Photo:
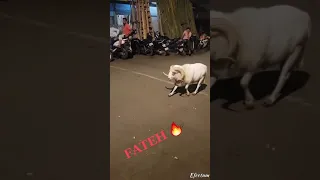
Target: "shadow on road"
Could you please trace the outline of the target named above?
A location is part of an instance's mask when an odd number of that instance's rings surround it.
[[[218,81],[213,87],[210,91],[210,102],[219,99],[223,99],[228,101],[220,106],[225,109],[229,109],[229,106],[240,101],[244,100],[244,95],[243,90],[240,85],[240,77],[236,78]],[[255,75],[250,83],[249,87],[252,93],[256,100],[259,100],[265,97],[271,93],[275,87],[280,73],[280,71],[265,71],[267,72],[262,72]],[[309,79],[310,75],[306,72],[301,71],[293,72],[282,91],[281,90],[281,95],[278,101],[291,94],[292,93],[305,86],[305,85]]]
[[[180,86],[182,87],[178,87],[174,94],[174,95],[179,93],[180,96],[184,95],[185,93],[186,95],[186,91],[184,86]],[[191,84],[188,89],[190,93],[194,92],[197,86],[197,84]],[[204,90],[207,86],[206,84],[201,84],[200,89],[199,87],[198,93]],[[171,88],[165,87],[165,88],[170,90],[170,92],[172,91],[173,87]]]

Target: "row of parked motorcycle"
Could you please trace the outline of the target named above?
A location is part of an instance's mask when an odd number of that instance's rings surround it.
[[[167,56],[171,54],[171,53],[178,54],[183,56],[187,55],[191,55],[196,52],[200,50],[209,50],[209,38],[205,38],[199,39],[195,36],[190,37],[190,43],[186,40],[178,39],[180,38],[171,39],[166,36],[161,35],[158,31],[154,33],[155,39],[150,35],[148,35],[147,39],[141,40],[137,38],[133,38],[133,35],[137,33],[134,29],[128,37],[122,38],[116,37],[118,38],[113,39],[113,43],[110,50],[110,60],[119,59],[128,59],[136,55],[145,55],[149,56],[158,55]]]

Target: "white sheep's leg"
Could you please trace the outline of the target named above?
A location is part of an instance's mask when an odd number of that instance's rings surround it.
[[[202,77],[199,81],[195,90],[193,93],[193,95],[196,95],[197,94],[200,87],[205,78],[206,77]]]
[[[186,84],[185,86],[186,92],[189,97],[190,93],[188,89],[189,88],[189,84]]]
[[[212,88],[216,82],[217,80],[217,78],[215,77],[210,77],[210,87]]]
[[[173,89],[168,95],[169,97],[173,95],[178,87],[176,84]]]
[[[269,97],[268,96],[264,102],[264,105],[268,106],[273,105],[280,95],[280,92],[284,86],[287,80],[290,76],[290,73],[295,64],[298,59],[300,53],[302,49],[299,45],[298,47],[296,47],[294,51],[289,57],[284,64],[281,70],[281,71],[277,84],[275,88]]]
[[[244,102],[245,106],[249,109],[252,109],[254,106],[254,98],[249,89],[249,84],[252,78],[253,74],[252,72],[246,72],[242,78],[241,79],[240,84],[244,91],[245,98]]]

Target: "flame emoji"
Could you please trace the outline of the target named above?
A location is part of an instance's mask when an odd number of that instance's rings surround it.
[[[174,136],[179,136],[181,134],[182,130],[182,128],[181,127],[177,125],[173,122],[171,126],[171,134]]]

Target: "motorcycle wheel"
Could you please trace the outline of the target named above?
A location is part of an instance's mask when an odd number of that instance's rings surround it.
[[[141,53],[141,48],[137,45],[136,47],[135,54],[140,55]]]
[[[202,48],[203,47],[199,44],[197,47],[197,49],[199,52]]]
[[[129,54],[127,50],[122,50],[122,52],[120,52],[120,58],[124,60],[124,59],[128,59]]]
[[[149,51],[148,49],[146,55],[151,56],[155,55],[154,54],[154,50],[153,49],[149,49]]]
[[[162,56],[166,56],[166,51],[159,51],[158,54]]]
[[[179,50],[179,54],[182,56],[186,56],[187,54],[185,50],[184,49],[181,53]]]

